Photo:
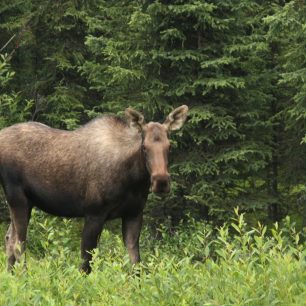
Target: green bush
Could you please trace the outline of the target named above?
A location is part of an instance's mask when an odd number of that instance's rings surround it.
[[[148,227],[144,227],[141,238],[142,263],[136,268],[131,267],[127,253],[124,248],[118,225],[113,232],[108,226],[102,233],[100,246],[94,251],[93,272],[88,276],[81,275],[78,268],[80,262],[79,253],[79,238],[82,224],[78,221],[46,217],[36,212],[32,218],[29,233],[26,271],[22,263],[17,265],[13,274],[6,272],[6,260],[4,251],[0,253],[0,305],[188,305],[305,305],[306,295],[306,253],[303,233],[297,233],[288,217],[280,227],[277,223],[270,229],[260,224],[255,228],[248,229],[243,216],[236,211],[236,217],[231,224],[227,224],[217,229],[206,223],[196,221],[190,218],[174,229],[163,225],[153,235]],[[3,235],[5,230],[2,226],[1,231]]]

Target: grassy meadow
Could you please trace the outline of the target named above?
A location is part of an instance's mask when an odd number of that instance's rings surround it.
[[[99,248],[94,252],[93,271],[89,276],[82,275],[78,269],[80,263],[79,246],[81,227],[81,222],[48,217],[36,212],[31,221],[26,257],[27,269],[21,264],[17,265],[13,274],[7,272],[5,252],[0,252],[0,305],[268,305],[306,305],[306,265],[305,234],[296,232],[288,217],[281,225],[275,224],[272,229],[260,224],[255,228],[248,228],[243,217],[236,210],[236,220],[219,228],[213,228],[210,224],[196,221],[191,218],[174,229],[165,225],[153,230],[149,227],[150,221],[146,221],[141,237],[141,246],[142,262],[136,269],[131,267],[128,256],[121,239],[119,223],[108,225],[102,234]],[[5,235],[6,225],[1,224],[1,236]]]

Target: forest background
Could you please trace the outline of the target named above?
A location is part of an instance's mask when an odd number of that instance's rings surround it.
[[[102,113],[114,113],[122,116],[125,108],[130,106],[144,113],[147,120],[163,121],[170,110],[182,104],[188,105],[190,110],[186,125],[177,133],[171,134],[170,170],[172,179],[172,192],[165,198],[149,195],[140,242],[142,261],[135,270],[131,267],[122,240],[118,221],[108,223],[101,236],[101,242],[94,251],[93,272],[86,278],[78,271],[82,222],[76,220],[48,217],[34,209],[32,213],[27,242],[27,271],[20,262],[12,274],[7,272],[4,239],[0,238],[0,305],[287,305],[306,305],[306,165],[306,2],[302,0],[171,0],[129,0],[0,0],[0,129],[18,122],[34,120],[62,129],[74,129]],[[4,197],[0,190],[0,236],[4,238],[9,218]]]
[[[304,0],[286,1],[282,0],[260,1],[238,0],[134,1],[90,0],[86,1],[68,0],[55,1],[45,0],[1,0],[0,9],[0,128],[19,122],[31,120],[42,122],[56,128],[73,129],[102,113],[115,113],[121,115],[126,107],[130,106],[144,113],[146,118],[162,121],[172,108],[186,103],[190,109],[188,121],[181,132],[171,135],[172,147],[171,157],[172,193],[164,199],[150,196],[146,213],[159,222],[170,221],[173,226],[188,215],[220,224],[231,217],[237,205],[250,223],[260,220],[267,222],[280,220],[288,214],[300,227],[306,224],[306,186],[305,181],[306,131],[306,5]],[[7,209],[2,195],[0,207],[0,218],[7,219]]]

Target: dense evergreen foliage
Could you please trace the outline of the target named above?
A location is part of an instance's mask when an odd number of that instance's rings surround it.
[[[237,205],[257,219],[269,218],[274,221],[290,213],[300,222],[306,219],[305,159],[306,155],[306,87],[305,28],[306,4],[300,0],[286,1],[277,0],[265,1],[234,0],[218,1],[175,0],[171,1],[115,1],[92,0],[87,2],[67,0],[55,1],[43,0],[5,1],[0,4],[0,54],[0,127],[27,120],[36,120],[56,127],[72,129],[102,112],[121,113],[126,107],[131,106],[143,112],[148,119],[162,120],[169,110],[181,104],[187,104],[190,108],[189,120],[182,132],[172,135],[173,149],[171,155],[172,193],[165,200],[150,196],[149,211],[159,218],[171,215],[174,223],[190,212],[195,216],[218,221],[225,220]]]
[[[62,129],[73,129],[102,113],[123,114],[124,109],[130,106],[144,113],[146,118],[161,121],[170,110],[182,104],[187,104],[190,110],[187,123],[180,132],[171,134],[172,151],[170,155],[172,191],[166,198],[149,195],[140,245],[143,262],[132,268],[123,245],[118,221],[108,223],[102,234],[102,242],[94,252],[93,273],[86,277],[79,272],[79,244],[82,221],[50,217],[34,209],[28,233],[26,271],[22,261],[16,265],[13,274],[6,272],[6,255],[0,250],[0,305],[296,305],[304,305],[306,298],[305,240],[306,210],[306,2],[302,0],[152,0],[55,0],[0,0],[0,129],[18,122],[34,120]],[[3,240],[7,227],[8,211],[0,189],[0,249],[4,249]]]

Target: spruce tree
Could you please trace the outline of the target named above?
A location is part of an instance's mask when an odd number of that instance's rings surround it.
[[[104,12],[100,18],[95,19],[93,30],[99,29],[100,33],[87,37],[87,44],[90,50],[95,53],[97,61],[87,61],[83,68],[96,89],[104,95],[102,109],[119,111],[124,106],[131,105],[158,119],[162,118],[171,108],[180,104],[190,105],[190,119],[183,133],[173,137],[174,147],[172,173],[174,180],[174,193],[168,199],[167,207],[178,210],[180,218],[184,209],[198,206],[206,218],[209,213],[219,216],[221,211],[226,212],[238,204],[247,209],[254,209],[266,205],[267,191],[262,188],[261,178],[271,156],[267,131],[270,125],[266,111],[273,98],[268,93],[271,88],[271,76],[267,77],[261,68],[266,65],[265,58],[268,48],[260,25],[264,8],[243,0],[237,8],[237,1],[200,2],[196,1],[146,2],[142,5],[130,1],[128,7],[124,1],[108,2],[101,2],[100,10]],[[255,12],[255,17],[249,17],[251,12]],[[122,18],[118,22],[118,14]]]

